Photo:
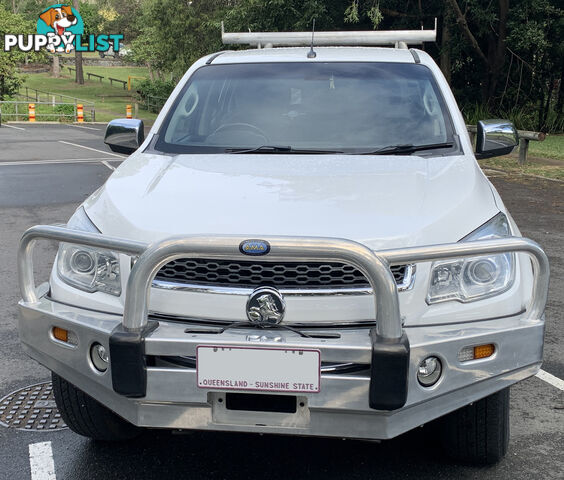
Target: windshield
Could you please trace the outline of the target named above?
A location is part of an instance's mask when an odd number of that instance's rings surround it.
[[[207,153],[268,148],[272,151],[300,151],[364,153],[394,146],[442,145],[453,140],[452,129],[444,103],[430,71],[427,67],[416,64],[384,63],[313,63],[276,63],[208,65],[196,71],[176,100],[161,129],[156,149],[167,152]]]

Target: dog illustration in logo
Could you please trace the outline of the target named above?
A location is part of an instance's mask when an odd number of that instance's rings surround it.
[[[57,35],[62,36],[64,35],[67,28],[77,24],[77,17],[73,14],[71,6],[63,5],[58,7],[52,7],[41,14],[40,17],[48,26],[52,28]],[[65,52],[69,53],[74,47],[71,42],[65,46]],[[46,48],[53,53],[55,52],[55,46],[51,44]],[[62,47],[58,49],[62,52]]]
[[[251,320],[256,323],[266,323],[275,324],[279,323],[282,318],[283,314],[280,313],[274,300],[270,294],[266,294],[258,297],[256,300],[259,306],[254,306],[249,309],[248,315]]]

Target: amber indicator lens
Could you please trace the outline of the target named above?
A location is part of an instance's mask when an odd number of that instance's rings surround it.
[[[476,346],[474,348],[474,359],[478,359],[485,358],[492,356],[495,350],[495,348],[493,344],[488,344],[484,345]]]
[[[52,330],[53,337],[58,340],[63,342],[68,343],[68,336],[69,332],[66,330],[62,328],[58,327],[53,327]]]

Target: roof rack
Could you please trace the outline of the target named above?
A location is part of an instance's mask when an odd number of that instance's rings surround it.
[[[407,48],[408,44],[419,44],[436,41],[437,20],[435,17],[435,25],[433,30],[404,30],[382,31],[344,31],[314,32],[314,46],[371,46],[394,45],[398,48]],[[224,26],[222,21],[222,43],[227,44],[246,44],[257,47],[294,46],[310,46],[312,42],[312,32],[237,32],[229,33],[224,31]]]

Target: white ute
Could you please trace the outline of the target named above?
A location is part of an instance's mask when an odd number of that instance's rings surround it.
[[[493,464],[505,454],[509,441],[509,386],[540,371],[549,273],[548,260],[538,244],[524,238],[475,159],[510,153],[518,138],[513,124],[499,119],[478,122],[475,153],[462,117],[444,76],[428,54],[405,46],[434,39],[435,31],[395,32],[317,32],[310,47],[311,33],[223,33],[224,42],[253,44],[257,49],[218,52],[197,61],[178,84],[145,140],[140,120],[115,120],[108,125],[105,142],[115,151],[131,154],[101,187],[78,208],[66,226],[36,226],[24,233],[19,250],[20,336],[27,353],[52,371],[56,402],[66,423],[75,433],[102,440],[127,440],[144,428],[193,429],[377,439],[389,439],[436,419],[444,448],[459,460]],[[40,238],[61,242],[49,282],[35,287],[31,260],[33,243]]]

